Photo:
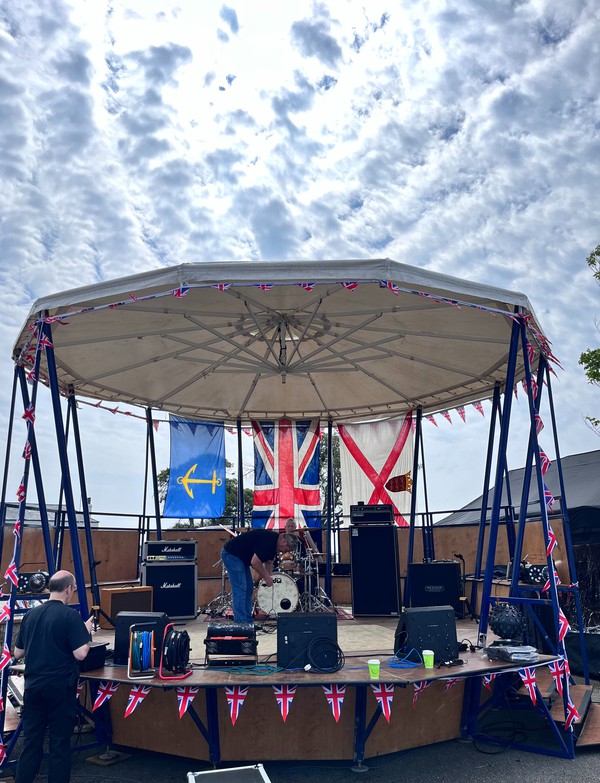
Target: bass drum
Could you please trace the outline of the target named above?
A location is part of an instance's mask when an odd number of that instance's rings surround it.
[[[293,578],[284,573],[272,573],[273,584],[272,588],[268,586],[261,580],[257,592],[257,606],[264,613],[268,615],[273,615],[280,612],[293,612],[297,608],[299,601],[299,591]]]

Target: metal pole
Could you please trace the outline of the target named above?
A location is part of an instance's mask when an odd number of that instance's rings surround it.
[[[152,413],[151,409],[147,407],[147,428],[151,468],[154,494],[155,514],[157,537],[158,541],[162,539],[161,522],[159,494],[158,487],[156,462]]]
[[[332,563],[331,551],[332,547],[332,524],[334,497],[334,476],[333,453],[333,421],[329,419],[327,425],[327,435],[328,439],[327,446],[327,522],[326,526],[327,532],[326,562],[325,573],[325,592],[330,599],[332,595],[332,577],[331,573]],[[318,572],[317,574],[317,586],[318,584]]]
[[[406,567],[407,567],[407,574],[405,580],[403,605],[410,606],[410,594],[411,588],[409,574],[409,565],[413,562],[414,544],[414,539],[416,520],[416,513],[418,482],[418,458],[422,428],[422,407],[416,409],[416,421],[413,458],[411,503],[409,529],[409,536]]]
[[[10,459],[10,452],[12,441],[13,422],[15,410],[15,405],[17,382],[17,366],[16,364],[13,376],[13,383],[7,435],[3,479],[0,498],[0,563],[2,560],[4,532],[4,528],[6,520],[6,496]]]
[[[237,506],[237,527],[241,528],[245,526],[244,490],[243,463],[242,428],[241,420],[237,419],[236,425],[237,443],[238,469]],[[236,528],[236,520],[235,519],[233,525],[234,533]]]

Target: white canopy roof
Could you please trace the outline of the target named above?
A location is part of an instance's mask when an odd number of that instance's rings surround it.
[[[30,366],[36,343],[30,326],[42,316],[49,317],[61,391],[72,385],[76,395],[115,402],[124,402],[201,419],[242,419],[315,417],[351,420],[397,415],[421,405],[426,412],[443,410],[491,396],[495,385],[505,379],[514,310],[534,316],[526,295],[426,271],[387,259],[371,260],[195,263],[166,268],[54,294],[36,301],[16,342],[13,358]],[[539,326],[533,317],[527,324],[536,353]],[[518,358],[517,379],[523,377],[523,357]],[[47,375],[44,354],[39,375]]]

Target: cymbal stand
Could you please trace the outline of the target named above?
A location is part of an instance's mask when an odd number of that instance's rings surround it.
[[[317,611],[335,611],[335,607],[319,583],[318,559],[311,548],[307,548],[306,555],[303,559],[304,561],[304,591],[300,598],[300,604],[301,610],[306,612]]]
[[[214,568],[221,564],[221,592],[204,608],[203,612],[213,617],[219,616],[223,616],[228,610],[232,610],[232,601],[231,592],[226,591],[225,580],[226,582],[226,569],[222,559],[213,564],[213,568]]]

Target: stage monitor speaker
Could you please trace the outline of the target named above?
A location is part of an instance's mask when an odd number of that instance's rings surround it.
[[[394,644],[394,651],[398,657],[402,657],[414,649],[421,653],[423,649],[431,649],[434,653],[435,662],[454,660],[458,655],[458,644],[456,632],[456,622],[453,606],[437,606],[431,607],[407,608],[403,610],[397,627]]]
[[[114,622],[117,614],[122,611],[143,612],[151,612],[153,609],[153,588],[150,586],[126,586],[117,588],[100,588],[100,607]],[[101,629],[111,629],[115,626],[111,623],[101,614],[99,624]]]
[[[460,567],[460,563],[456,561],[436,561],[429,563],[411,563],[408,567],[408,572],[410,588],[410,606],[417,607],[451,605],[459,616],[463,615],[463,602],[459,600],[463,593]]]
[[[317,613],[278,613],[277,618],[277,664],[279,668],[301,669],[309,663],[321,669],[332,669],[336,666],[338,658],[337,651],[329,642],[337,643],[337,614],[328,612]]]
[[[129,652],[130,638],[130,625],[151,624],[155,627],[154,631],[155,635],[155,646],[159,651],[162,647],[162,641],[165,628],[169,621],[169,617],[165,613],[157,612],[129,612],[125,611],[117,614],[116,619],[113,661],[115,665],[127,665]]]
[[[197,617],[197,564],[193,562],[160,562],[142,563],[141,569],[142,575],[142,584],[153,587],[153,607],[155,611],[164,612],[172,619],[189,619]]]
[[[350,547],[352,608],[354,616],[399,616],[401,604],[397,543],[397,530],[395,525],[382,525],[354,526],[350,525]]]

